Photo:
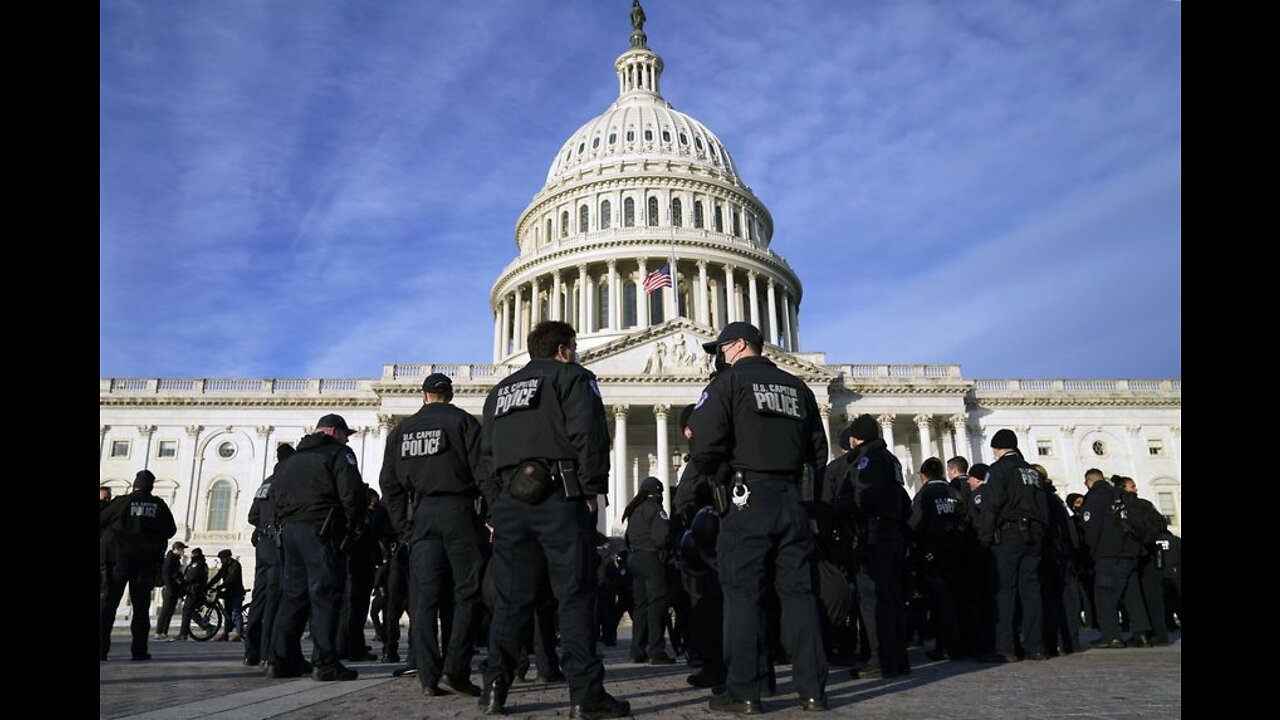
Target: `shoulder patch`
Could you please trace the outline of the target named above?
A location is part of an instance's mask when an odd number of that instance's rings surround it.
[[[701,394],[699,398],[694,407],[695,410],[701,408],[706,401],[709,397],[708,391],[704,390]]]
[[[975,506],[976,505],[980,505],[982,501],[982,495],[980,494],[975,494],[973,499],[974,499]]]
[[[596,379],[592,377],[588,382],[590,388],[593,392],[598,398],[603,398]]]
[[[354,454],[350,452],[346,454],[346,459],[349,465],[353,466],[357,466],[358,462]]]
[[[866,468],[869,464],[869,458],[865,456],[860,458],[856,466],[858,470],[862,470]]]
[[[1083,513],[1083,521],[1085,522],[1089,522],[1091,518],[1091,514],[1088,510]]]
[[[659,511],[659,515],[662,519],[662,520],[666,521],[669,519],[665,509],[660,509]]]

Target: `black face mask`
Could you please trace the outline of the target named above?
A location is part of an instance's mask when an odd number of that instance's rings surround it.
[[[715,356],[714,365],[714,369],[717,374],[725,371],[732,367],[727,363],[723,350],[718,350]]]

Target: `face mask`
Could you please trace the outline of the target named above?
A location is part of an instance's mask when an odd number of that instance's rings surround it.
[[[727,362],[723,350],[716,352],[714,363],[714,369],[718,374],[727,370],[731,367]]]

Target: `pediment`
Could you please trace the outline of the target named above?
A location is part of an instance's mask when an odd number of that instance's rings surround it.
[[[717,335],[715,331],[684,318],[677,318],[630,334],[584,352],[581,358],[583,364],[600,378],[631,377],[705,380],[714,368],[713,357],[703,352],[702,343],[714,340]],[[779,347],[766,343],[764,354],[780,367],[808,382],[830,383],[837,375],[824,367],[801,359]]]

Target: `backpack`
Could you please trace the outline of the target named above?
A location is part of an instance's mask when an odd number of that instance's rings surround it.
[[[1154,522],[1152,515],[1142,504],[1137,496],[1121,490],[1118,498],[1113,505],[1113,509],[1124,531],[1144,546],[1152,545],[1164,529]]]

